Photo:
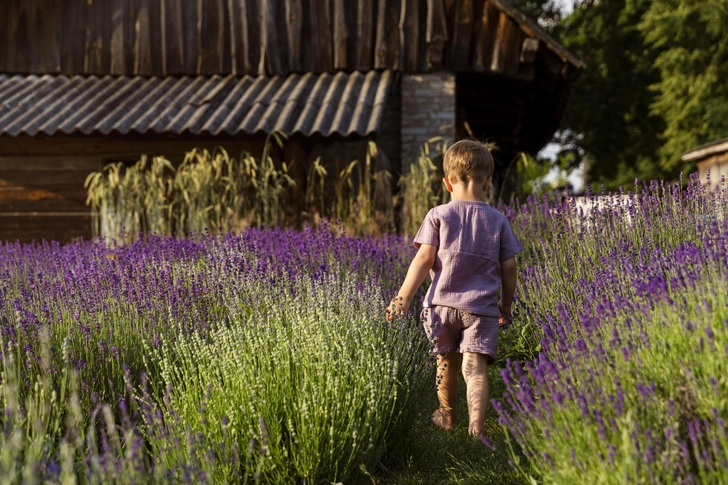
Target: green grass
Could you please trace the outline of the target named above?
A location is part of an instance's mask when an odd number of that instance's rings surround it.
[[[392,463],[391,468],[383,469],[377,474],[375,483],[383,485],[430,485],[463,484],[494,485],[525,484],[516,468],[509,464],[510,458],[509,448],[505,433],[492,406],[489,407],[486,423],[486,433],[497,449],[493,450],[467,434],[467,407],[464,382],[460,376],[458,411],[460,424],[456,430],[448,432],[436,428],[429,424],[429,416],[438,405],[432,375],[433,384],[431,392],[417,400],[417,416],[414,427],[410,429],[397,448],[391,451],[383,466]],[[491,399],[500,399],[505,391],[499,367],[491,366],[488,373]]]

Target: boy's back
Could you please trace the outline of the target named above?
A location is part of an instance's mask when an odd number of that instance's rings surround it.
[[[418,249],[422,243],[438,247],[435,262],[430,272],[432,283],[424,301],[425,307],[442,306],[450,307],[473,314],[499,317],[497,292],[501,284],[501,262],[511,258],[524,249],[515,236],[505,216],[484,202],[468,200],[454,200],[449,203],[436,207],[429,212],[413,241]]]
[[[399,292],[388,308],[387,320],[408,309],[416,292],[429,272],[433,281],[425,299],[421,320],[438,360],[437,384],[440,406],[431,417],[432,423],[445,430],[454,429],[457,425],[458,370],[462,370],[467,389],[469,422],[468,431],[475,436],[484,437],[488,392],[487,367],[496,360],[500,322],[507,325],[511,318],[511,305],[515,290],[517,275],[515,255],[523,249],[513,233],[505,217],[484,202],[493,175],[494,161],[486,146],[474,140],[462,140],[448,149],[443,164],[445,188],[452,194],[452,202],[435,208],[429,212],[415,238],[415,245],[418,249]],[[501,301],[497,296],[498,286],[502,286]]]

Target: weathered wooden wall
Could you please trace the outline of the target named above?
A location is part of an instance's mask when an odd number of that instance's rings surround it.
[[[0,155],[0,241],[20,239],[24,241],[40,238],[55,240],[67,240],[76,237],[90,235],[91,216],[85,204],[86,193],[83,186],[86,177],[90,172],[98,170],[101,165],[99,157],[89,156],[73,156],[53,155],[39,156],[29,160],[25,157]]]
[[[157,76],[188,74],[285,74],[293,72],[320,72],[386,69],[415,72],[444,68],[460,71],[490,72],[509,77],[522,78],[532,76],[534,58],[540,39],[559,55],[563,67],[571,55],[504,0],[4,0],[0,20],[0,72],[21,73],[107,74]]]
[[[236,158],[245,150],[258,157],[262,153],[265,139],[260,137],[243,140],[232,138],[188,138],[165,139],[158,137],[131,137],[127,136],[91,137],[57,136],[41,138],[24,136],[14,137],[0,136],[0,241],[11,240],[27,241],[45,239],[66,242],[78,237],[91,238],[91,212],[85,202],[87,194],[83,184],[90,173],[99,170],[108,163],[120,161],[131,162],[138,160],[141,154],[163,155],[175,165],[181,163],[184,153],[194,148],[213,149],[220,145]],[[303,210],[307,165],[320,156],[329,174],[338,174],[354,159],[364,160],[368,139],[321,138],[294,137],[288,141],[283,151],[276,150],[275,157],[291,165],[291,174],[299,184],[291,193],[290,207],[293,212]],[[379,157],[380,168],[391,169],[388,157]],[[329,178],[329,191],[333,191],[333,177]]]

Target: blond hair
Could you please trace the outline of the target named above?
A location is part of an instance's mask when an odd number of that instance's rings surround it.
[[[484,182],[487,178],[492,176],[494,168],[494,161],[491,154],[484,144],[476,140],[463,140],[456,143],[449,148],[445,155],[443,167],[445,176],[452,182],[460,182],[466,184],[471,180],[480,183]]]

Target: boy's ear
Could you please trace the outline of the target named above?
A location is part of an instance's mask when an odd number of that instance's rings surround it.
[[[487,177],[483,185],[483,190],[486,191],[488,190],[493,178],[492,175],[488,177]]]
[[[446,190],[451,193],[453,192],[453,188],[451,183],[447,177],[445,177],[444,176],[443,181],[446,187]]]

